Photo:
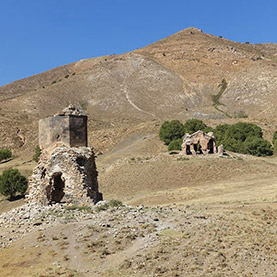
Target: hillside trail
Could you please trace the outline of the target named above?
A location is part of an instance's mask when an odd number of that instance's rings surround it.
[[[153,116],[155,119],[155,115],[149,112],[143,110],[136,105],[130,98],[128,89],[127,84],[127,76],[124,80],[122,85],[123,87],[122,89],[125,95],[127,100],[129,103],[130,104],[137,110],[143,113]]]
[[[103,155],[102,155],[97,158],[97,162],[103,166],[108,167],[112,165],[117,162],[117,161],[131,156],[140,154],[140,149],[146,145],[149,141],[151,139],[155,137],[155,135],[153,134],[144,135],[142,134],[135,134],[125,139],[120,142],[111,150]]]

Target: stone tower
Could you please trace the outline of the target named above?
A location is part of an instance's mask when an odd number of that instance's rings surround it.
[[[60,113],[56,115],[39,121],[39,142],[42,152],[38,166],[33,170],[33,174],[29,179],[29,194],[27,198],[29,202],[35,202],[42,205],[64,202],[78,205],[94,203],[102,199],[102,195],[98,190],[97,173],[93,149],[87,146],[87,117],[81,109],[71,105]]]
[[[52,145],[65,145],[69,147],[78,147],[82,146],[87,147],[87,117],[81,108],[78,108],[71,104],[61,112],[53,116],[43,119],[39,120],[39,145],[42,150],[48,148]]]

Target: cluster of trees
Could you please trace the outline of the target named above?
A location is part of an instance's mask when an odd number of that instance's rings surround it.
[[[194,119],[190,119],[185,122],[185,124],[182,124],[179,120],[165,121],[162,125],[160,129],[159,135],[161,140],[165,142],[166,145],[168,145],[168,149],[169,151],[174,150],[181,150],[182,138],[186,132],[191,134],[199,130],[201,130],[205,132],[213,131],[213,129],[200,120]]]
[[[226,149],[235,152],[254,155],[257,156],[268,156],[273,155],[273,149],[271,143],[263,138],[263,134],[261,128],[255,124],[251,123],[244,123],[240,122],[232,125],[226,124],[217,126],[214,131],[215,136],[218,144],[223,144]]]
[[[200,120],[196,119],[190,119],[183,124],[177,120],[167,121],[163,123],[160,129],[160,138],[168,146],[168,150],[181,150],[182,138],[186,132],[191,134],[199,130],[206,132],[213,131],[218,145],[223,144],[225,149],[230,151],[258,156],[269,156],[273,154],[273,148],[270,142],[264,139],[261,128],[255,124],[251,123],[246,123],[240,122],[232,125],[228,124],[219,125],[214,129],[208,126]],[[277,152],[277,132],[274,133],[273,142],[274,148]]]

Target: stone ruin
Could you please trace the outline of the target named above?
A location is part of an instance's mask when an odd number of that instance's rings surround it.
[[[33,174],[29,179],[29,194],[26,201],[30,202],[45,205],[63,202],[77,205],[95,202],[102,200],[102,195],[98,190],[97,173],[93,149],[87,146],[87,117],[81,109],[71,105],[56,115],[43,119],[39,120],[39,145],[42,152],[38,166],[33,170]]]
[[[198,131],[192,134],[191,135],[187,133],[184,137],[182,147],[181,145],[182,151],[182,152],[186,154],[187,155],[194,154],[192,155],[199,154],[212,154],[217,153],[216,141],[212,131],[208,133],[207,134],[200,130],[198,130]]]

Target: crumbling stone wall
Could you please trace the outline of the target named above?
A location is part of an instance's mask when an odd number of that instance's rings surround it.
[[[33,174],[29,179],[29,194],[26,201],[35,202],[42,205],[46,205],[56,203],[63,202],[75,204],[82,204],[94,202],[95,203],[100,200],[102,200],[102,195],[98,190],[97,171],[96,169],[94,153],[92,149],[88,147],[74,147],[60,146],[53,151],[50,156],[43,154],[37,167],[34,169]]]

